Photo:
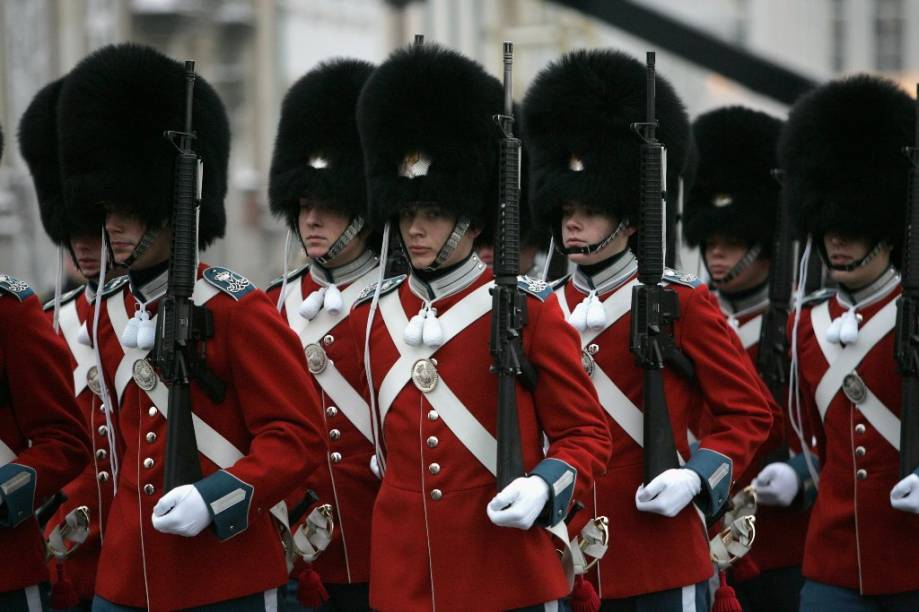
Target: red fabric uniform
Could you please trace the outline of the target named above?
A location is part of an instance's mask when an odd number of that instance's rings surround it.
[[[320,346],[330,364],[324,366],[334,368],[354,390],[355,397],[346,405],[329,395],[316,376],[310,377],[320,397],[325,436],[329,451],[325,467],[314,471],[287,501],[290,508],[299,503],[310,488],[317,493],[320,504],[331,503],[334,510],[335,527],[331,544],[312,565],[325,583],[366,583],[370,577],[370,539],[372,508],[380,482],[368,467],[374,452],[369,410],[360,393],[364,367],[354,350],[355,344],[363,341],[363,336],[354,339],[346,318],[351,306],[350,300],[343,304],[343,317],[333,317],[322,311],[312,321],[308,321],[297,312],[302,300],[322,287],[306,268],[291,275],[286,292],[282,315],[299,335],[304,349],[311,344]],[[377,268],[369,261],[367,271],[352,283],[336,285],[347,296],[356,294],[376,278]],[[277,301],[281,289],[279,285],[270,287],[267,293],[273,302]],[[324,370],[317,373],[323,382],[330,373]],[[348,415],[361,415],[358,426]]]
[[[48,580],[44,542],[33,513],[35,508],[80,472],[89,460],[89,443],[73,395],[68,355],[63,340],[56,336],[45,318],[39,301],[26,284],[0,274],[0,386],[4,387],[0,407],[0,448],[5,457],[0,461],[0,485],[3,504],[0,508],[0,547],[5,559],[4,568],[0,575],[0,592],[17,590]]]
[[[643,449],[631,435],[641,437],[641,411],[644,371],[637,367],[629,350],[631,282],[635,277],[622,262],[622,283],[600,291],[597,296],[604,301],[621,291],[623,314],[602,331],[585,345],[594,347],[595,382],[601,372],[634,404],[625,410],[624,404],[600,393],[600,403],[607,402],[607,421],[613,437],[614,454],[606,475],[597,481],[587,515],[606,515],[610,523],[609,551],[590,575],[602,599],[619,599],[691,585],[709,579],[713,572],[705,526],[696,508],[690,505],[673,518],[636,510],[635,492],[643,480]],[[711,426],[699,441],[709,458],[721,457],[713,472],[692,465],[700,458],[697,450],[687,464],[701,474],[704,497],[719,497],[706,502],[714,512],[726,501],[733,474],[741,474],[769,435],[772,419],[769,401],[752,381],[757,375],[747,359],[741,356],[721,312],[715,307],[707,288],[694,280],[684,281],[669,277],[678,296],[680,317],[673,326],[675,345],[694,363],[695,381],[691,381],[667,367],[664,375],[665,391],[678,453],[684,458],[690,458],[689,442],[686,435],[691,421],[705,405],[712,415]],[[570,312],[586,297],[572,278],[555,292],[563,301],[563,309]],[[609,409],[620,411],[625,426],[609,415]]]
[[[884,308],[892,308],[901,291],[898,283],[875,303],[857,309],[862,318],[858,341],[842,351],[840,345],[831,345],[822,340],[819,321],[839,317],[845,310],[838,297],[803,309],[798,328],[798,362],[802,407],[816,429],[821,469],[817,499],[812,511],[805,549],[803,572],[808,579],[856,590],[865,595],[891,594],[919,589],[919,549],[916,545],[916,536],[919,532],[919,516],[892,508],[889,500],[890,490],[899,480],[899,453],[862,409],[837,388],[822,418],[815,396],[819,384],[831,364],[844,359],[844,352],[859,351],[868,346],[867,329]],[[849,372],[854,370],[888,413],[898,417],[901,403],[901,382],[893,357],[895,312],[887,309],[884,313],[891,328]],[[827,360],[821,342],[840,353]],[[893,438],[898,440],[899,426]]]
[[[463,442],[482,442],[495,435],[497,378],[489,372],[490,299],[486,285],[493,276],[479,264],[478,277],[468,286],[433,303],[448,333],[447,319],[474,308],[464,299],[475,294],[481,299],[481,315],[433,352],[439,379],[432,393],[449,389],[473,418],[465,426],[488,433],[474,437],[446,423],[460,411],[444,409],[409,380],[397,388],[381,427],[387,467],[374,509],[371,554],[371,605],[378,610],[504,610],[557,600],[570,592],[556,552],[558,544],[538,525],[526,531],[494,526],[487,517],[486,506],[496,492],[495,476]],[[575,469],[574,498],[583,498],[595,477],[601,474],[610,454],[609,435],[592,388],[580,365],[576,335],[563,319],[554,298],[546,290],[546,301],[527,296],[528,321],[523,334],[524,351],[540,375],[534,393],[518,385],[518,411],[525,469],[531,471],[554,459]],[[423,302],[404,281],[396,290],[381,297],[370,338],[373,389],[382,397],[381,385],[389,371],[406,378],[413,368],[414,351],[396,367],[405,322],[419,312]],[[357,304],[349,319],[361,354],[370,301]],[[405,317],[390,333],[383,319],[387,307]],[[550,443],[543,454],[543,433]],[[420,346],[416,355],[427,354]]]
[[[190,391],[194,412],[245,456],[223,471],[205,452],[206,441],[197,436],[204,479],[196,484],[215,518],[212,526],[192,538],[160,533],[151,526],[154,503],[164,494],[163,476],[166,442],[166,422],[159,407],[130,374],[146,352],[121,346],[118,333],[136,306],[133,287],[109,299],[100,316],[99,342],[107,384],[113,398],[118,394],[119,364],[129,372],[112,419],[122,445],[118,488],[110,512],[96,583],[97,595],[121,605],[170,610],[229,600],[278,587],[287,581],[287,568],[278,531],[268,511],[319,465],[318,451],[323,445],[317,428],[316,392],[308,380],[303,352],[267,297],[242,277],[216,267],[204,273],[223,284],[219,290],[200,278],[206,266],[200,266],[196,294],[211,295],[206,305],[213,315],[214,336],[206,342],[207,366],[226,386],[225,400],[216,405],[194,381]],[[202,487],[221,478],[231,483],[227,496],[212,502]],[[155,299],[160,292],[145,286],[144,292]],[[152,317],[156,313],[157,303],[147,305]],[[158,380],[150,393],[165,385]],[[165,290],[165,273],[158,279]],[[235,516],[228,525],[222,517]]]

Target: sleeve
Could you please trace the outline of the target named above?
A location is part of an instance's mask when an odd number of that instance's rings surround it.
[[[195,484],[212,513],[214,529],[220,539],[225,539],[246,530],[251,514],[266,511],[282,500],[304,481],[309,473],[318,467],[325,444],[320,432],[319,399],[310,379],[303,352],[295,335],[286,325],[263,292],[255,291],[234,306],[224,332],[228,334],[227,349],[231,364],[231,371],[246,426],[252,437],[247,454],[229,468],[215,472]]]
[[[736,474],[742,474],[749,466],[770,435],[773,421],[771,402],[764,394],[757,374],[745,352],[731,338],[732,331],[728,327],[722,314],[707,297],[708,288],[700,287],[687,295],[679,324],[680,336],[677,340],[682,350],[695,364],[696,380],[711,414],[711,428],[699,441],[699,448],[684,466],[700,475],[702,491],[696,502],[708,517],[718,516],[727,499]]]
[[[89,443],[73,393],[69,354],[63,340],[54,334],[36,297],[31,297],[20,303],[4,298],[1,325],[4,329],[5,380],[15,421],[21,434],[23,450],[10,462],[0,468],[0,526],[14,526],[31,516],[36,506],[80,473],[89,460]]]
[[[530,473],[544,479],[549,486],[550,495],[546,508],[540,518],[541,524],[550,525],[565,517],[572,499],[586,496],[595,479],[604,473],[611,454],[611,439],[603,410],[598,401],[595,389],[581,363],[580,342],[577,333],[564,319],[554,295],[541,304],[536,315],[528,324],[525,333],[531,336],[527,356],[538,372],[539,378],[534,397],[537,414],[549,443],[546,456]]]

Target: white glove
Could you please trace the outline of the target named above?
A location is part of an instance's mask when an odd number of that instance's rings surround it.
[[[919,514],[919,477],[915,474],[910,474],[897,483],[890,492],[890,502],[892,507],[898,510],[915,513]]]
[[[799,478],[792,467],[782,462],[775,462],[769,464],[762,469],[753,482],[758,502],[764,505],[788,507],[796,497],[801,485]]]
[[[153,510],[152,521],[154,528],[163,533],[192,537],[197,535],[212,522],[212,517],[203,498],[195,486],[189,484],[176,487],[171,490],[158,501]]]
[[[636,508],[640,511],[651,512],[668,517],[674,517],[688,505],[701,490],[701,479],[694,471],[684,468],[667,469],[651,481],[647,486],[642,485],[637,489],[635,498]]]
[[[531,527],[544,508],[549,498],[549,486],[540,476],[531,476],[517,478],[509,484],[491,500],[487,506],[487,514],[493,524],[502,527],[511,527],[526,530]]]
[[[375,454],[371,457],[369,466],[371,471],[378,479],[382,479],[382,477],[377,456]]]

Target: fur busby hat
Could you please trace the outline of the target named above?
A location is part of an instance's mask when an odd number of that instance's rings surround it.
[[[893,82],[872,76],[861,75],[828,83],[806,94],[793,107],[779,140],[779,164],[784,171],[783,195],[800,229],[818,239],[831,228],[848,236],[888,241],[896,250],[902,245],[906,196],[910,165],[901,148],[913,144],[915,124],[914,100]],[[891,261],[899,262],[895,252]]]
[[[289,90],[283,102],[270,173],[269,196],[271,210],[275,215],[284,216],[291,228],[296,229],[301,197],[313,197],[351,217],[366,212],[366,186],[361,145],[355,119],[357,100],[364,84],[375,68],[368,62],[350,59],[337,59],[322,64],[299,79]]]
[[[582,50],[566,54],[539,73],[527,92],[523,102],[523,137],[529,154],[530,202],[537,222],[548,225],[554,224],[562,203],[567,200],[579,201],[623,219],[637,221],[639,202],[639,160],[641,140],[631,126],[646,119],[646,69],[642,63],[626,54],[610,50]],[[671,85],[658,75],[656,79],[656,116],[659,122],[656,136],[667,149],[667,198],[674,204],[678,193],[679,179],[686,166],[691,144],[689,121],[682,103]]]
[[[503,87],[477,63],[451,50],[426,43],[397,50],[369,77],[358,102],[357,121],[365,155],[371,221],[379,226],[398,214],[406,205],[419,202],[435,202],[460,217],[465,216],[486,235],[493,227],[493,202],[497,197],[499,129],[492,116],[503,112]]]
[[[766,257],[771,253],[779,192],[779,184],[770,173],[777,166],[776,147],[782,124],[780,120],[761,112],[739,106],[732,106],[719,109],[700,115],[691,126],[699,158],[692,190],[686,196],[684,210],[684,234],[690,246],[698,246],[715,232],[745,241],[748,245],[759,244]]]
[[[185,104],[185,77],[183,65],[151,48],[132,44],[106,46],[81,61],[68,76],[61,90],[59,103],[60,153],[64,194],[68,208],[75,214],[101,223],[105,205],[114,205],[156,227],[170,221],[173,207],[174,171],[177,149],[164,135],[167,130],[184,130]],[[216,91],[199,75],[194,86],[192,127],[196,135],[191,147],[203,161],[203,190],[199,216],[199,247],[204,248],[223,235],[226,222],[224,199],[226,193],[230,135],[226,111]]]

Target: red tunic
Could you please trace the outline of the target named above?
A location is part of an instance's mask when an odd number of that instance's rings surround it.
[[[68,354],[63,340],[56,336],[44,315],[39,301],[28,286],[5,275],[0,276],[0,386],[5,387],[0,404],[0,443],[4,457],[0,462],[0,484],[6,491],[0,513],[0,548],[5,558],[0,578],[0,592],[17,590],[48,580],[44,541],[33,513],[35,508],[81,472],[89,459],[89,443],[73,396]]]
[[[137,303],[130,289],[110,299],[100,317],[99,341],[107,383],[113,396],[120,391],[115,379],[124,380],[114,417],[116,432],[124,447],[121,453],[118,489],[111,508],[97,577],[96,594],[120,605],[166,610],[205,605],[257,593],[286,584],[288,571],[278,532],[269,511],[318,466],[323,443],[318,430],[318,398],[308,379],[303,351],[264,293],[253,288],[248,280],[217,267],[224,289],[211,288],[200,278],[205,266],[200,266],[196,295],[202,287],[213,296],[205,303],[213,316],[214,336],[206,342],[207,366],[226,386],[225,399],[216,405],[195,382],[190,391],[194,412],[244,456],[224,471],[207,455],[201,435],[197,438],[204,479],[196,484],[215,516],[213,525],[192,538],[160,533],[151,525],[152,508],[162,495],[167,425],[162,413],[163,393],[156,405],[130,374],[145,352],[121,347],[116,327],[121,329]],[[203,483],[215,483],[220,478],[232,483],[228,494],[212,502],[202,489]],[[236,518],[228,525],[223,519],[229,514]],[[150,393],[165,385],[158,380]],[[155,316],[157,303],[147,307]]]
[[[475,294],[485,301],[481,314],[433,353],[439,378],[432,393],[451,392],[465,409],[447,411],[440,399],[422,392],[408,377],[416,355],[426,354],[423,346],[396,366],[405,321],[419,312],[422,303],[406,282],[381,299],[380,310],[374,318],[370,341],[374,389],[381,398],[383,380],[391,370],[398,381],[381,429],[386,452],[386,470],[374,509],[371,554],[371,605],[378,610],[502,610],[533,605],[567,596],[569,589],[556,550],[559,546],[544,529],[535,526],[527,531],[494,526],[487,517],[486,506],[496,492],[495,476],[464,443],[485,443],[495,436],[497,379],[489,370],[492,360],[489,351],[491,323],[488,289],[492,276],[487,269],[469,286],[434,303],[440,321],[475,309],[464,298]],[[518,384],[518,411],[525,469],[531,470],[546,457],[556,459],[577,470],[573,496],[582,500],[595,477],[601,474],[610,454],[609,435],[589,381],[581,367],[576,334],[564,320],[551,293],[545,301],[527,296],[528,321],[523,333],[525,353],[540,375],[533,394]],[[350,318],[354,337],[362,340],[370,306],[366,301],[355,307]],[[391,336],[383,319],[385,306],[404,317]],[[464,412],[471,417],[462,428],[448,425],[450,413]],[[543,453],[544,433],[549,442]],[[357,347],[363,355],[363,341]]]

